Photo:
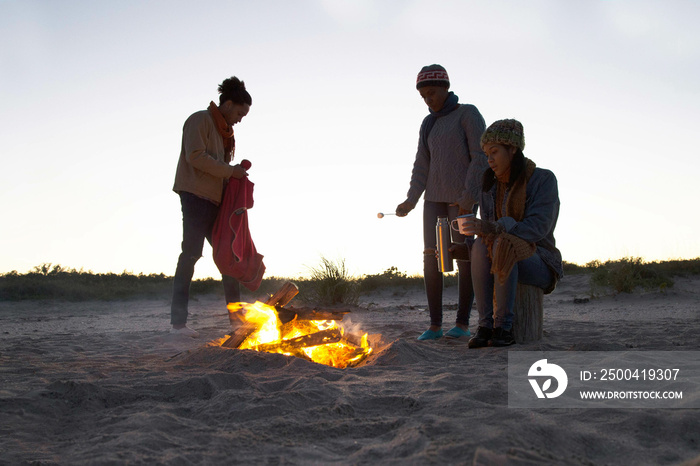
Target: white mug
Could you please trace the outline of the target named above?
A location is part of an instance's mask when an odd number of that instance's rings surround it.
[[[472,236],[464,231],[466,220],[470,218],[475,217],[474,213],[467,214],[461,215],[452,220],[451,225],[452,229],[464,235]],[[455,222],[457,223],[457,227],[455,227]]]

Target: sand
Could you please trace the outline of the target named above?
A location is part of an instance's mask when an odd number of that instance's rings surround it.
[[[700,413],[698,409],[520,409],[508,408],[507,369],[508,351],[643,351],[647,350],[698,351],[700,278],[679,278],[669,291],[611,295],[576,304],[590,294],[586,276],[565,277],[553,294],[545,297],[545,335],[540,342],[501,348],[468,349],[465,341],[418,342],[415,337],[427,327],[426,301],[421,290],[383,290],[363,298],[347,317],[370,333],[375,352],[361,367],[341,370],[282,355],[227,349],[209,344],[229,331],[228,316],[219,296],[204,296],[191,303],[190,325],[203,334],[197,340],[168,334],[169,308],[167,300],[139,300],[112,302],[0,302],[0,464],[395,464],[574,465],[607,464],[700,464]],[[453,321],[457,290],[447,288],[445,322]],[[470,324],[476,327],[476,310]]]

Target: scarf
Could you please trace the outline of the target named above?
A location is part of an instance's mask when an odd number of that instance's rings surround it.
[[[533,255],[536,249],[535,243],[528,242],[514,235],[504,232],[495,234],[489,234],[483,239],[488,249],[492,262],[491,273],[498,277],[499,283],[504,284],[516,263]],[[536,164],[525,157],[525,168],[512,185],[508,195],[506,184],[498,181],[495,211],[497,219],[501,217],[501,207],[503,204],[503,199],[506,195],[506,215],[519,222],[523,220],[525,214],[526,192],[527,183],[534,172]]]
[[[223,143],[226,156],[226,162],[230,162],[232,157],[232,152],[235,146],[234,132],[232,126],[228,124],[218,108],[213,101],[209,104],[208,110],[214,121],[218,132],[223,137]]]
[[[449,92],[448,96],[441,110],[434,112],[433,110],[429,109],[430,114],[426,117],[420,130],[420,139],[421,143],[429,154],[427,139],[432,129],[438,118],[446,115],[458,108],[458,96],[453,92]]]

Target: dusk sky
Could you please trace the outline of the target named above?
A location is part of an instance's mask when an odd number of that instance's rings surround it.
[[[264,1],[72,1],[0,0],[0,142],[4,167],[0,172],[0,273],[29,270],[45,262],[97,272],[174,273],[182,235],[179,198],[172,190],[184,120],[218,99],[217,84],[234,75],[244,80],[254,101],[249,114],[236,128],[236,161],[251,160],[250,178],[255,184],[255,206],[249,213],[252,237],[267,266],[267,275],[291,277],[305,274],[324,257],[344,261],[353,275],[379,273],[393,266],[409,274],[422,273],[422,202],[407,218],[377,218],[377,212],[391,212],[405,199],[418,140],[418,128],[427,111],[414,85],[420,67],[437,62],[446,68],[459,101],[476,105],[487,123],[513,117],[525,125],[525,155],[556,174],[562,206],[555,236],[565,261],[577,263],[633,256],[651,260],[700,257],[700,217],[693,208],[700,195],[697,135],[700,121],[700,2],[631,0],[451,1],[290,0]],[[194,277],[218,276],[208,245]]]

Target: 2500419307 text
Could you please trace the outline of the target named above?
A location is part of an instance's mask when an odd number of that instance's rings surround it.
[[[601,375],[599,380],[604,381],[618,381],[641,380],[647,380],[652,381],[656,380],[661,381],[675,381],[681,369],[658,369],[601,369]]]

